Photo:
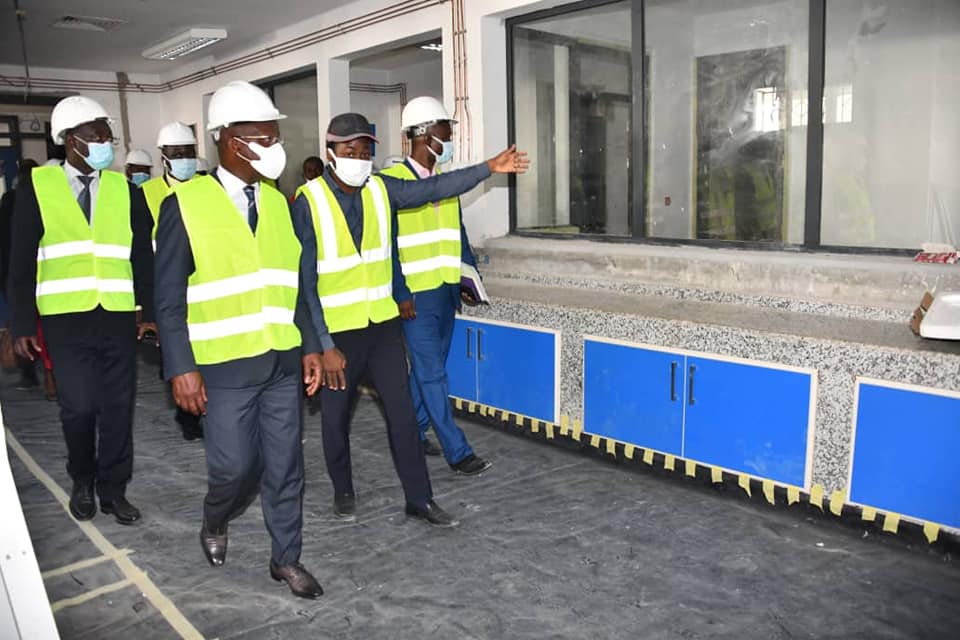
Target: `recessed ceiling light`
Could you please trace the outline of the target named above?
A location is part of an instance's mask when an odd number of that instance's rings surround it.
[[[112,31],[127,22],[123,20],[101,17],[69,15],[64,15],[57,19],[51,26],[60,29],[78,30],[100,32],[107,32]]]
[[[223,29],[193,28],[143,51],[142,56],[147,59],[166,60],[173,60],[201,49],[227,38],[227,31]]]

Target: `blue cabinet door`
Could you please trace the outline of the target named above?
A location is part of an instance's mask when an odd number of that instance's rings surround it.
[[[671,353],[587,339],[584,344],[584,431],[590,433],[670,454],[682,455],[685,372],[685,356]]]
[[[806,486],[806,468],[812,377],[807,373],[700,357],[688,357],[687,362],[684,456],[694,460],[801,487]]]
[[[861,382],[859,387],[850,492],[852,502],[954,527],[960,527],[960,466],[956,462],[960,446],[960,398]]]
[[[557,333],[488,323],[477,321],[476,326],[476,339],[478,398],[480,403],[550,422],[557,422]]]
[[[455,321],[453,336],[446,364],[449,391],[449,395],[477,402],[476,323],[458,317]]]

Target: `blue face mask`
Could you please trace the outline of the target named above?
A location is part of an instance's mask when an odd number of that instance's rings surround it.
[[[150,179],[150,174],[143,172],[134,172],[131,176],[131,180],[133,184],[139,187]]]
[[[112,143],[108,142],[89,142],[84,140],[88,149],[87,155],[83,157],[88,166],[95,170],[102,170],[108,168],[113,163],[114,157],[114,151]]]
[[[428,145],[428,150],[435,156],[437,164],[443,164],[452,161],[455,149],[453,141],[444,141],[434,136],[431,136],[433,140],[440,142],[443,148],[441,154],[438,154]]]
[[[195,175],[197,167],[197,158],[182,158],[170,159],[165,157],[169,166],[169,172],[171,176],[180,181],[188,181]]]

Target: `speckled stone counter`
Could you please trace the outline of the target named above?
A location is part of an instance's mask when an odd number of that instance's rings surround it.
[[[592,335],[632,342],[815,369],[818,376],[812,479],[829,492],[846,487],[850,461],[855,379],[860,376],[943,389],[960,391],[960,343],[921,340],[911,333],[906,323],[768,308],[758,304],[734,304],[688,299],[666,295],[644,295],[607,288],[558,287],[527,281],[520,277],[486,277],[485,282],[493,301],[492,306],[466,309],[465,314],[561,331],[561,413],[582,419],[583,335]]]

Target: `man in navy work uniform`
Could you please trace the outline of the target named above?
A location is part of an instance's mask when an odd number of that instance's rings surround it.
[[[490,467],[492,463],[475,455],[463,432],[454,421],[449,398],[446,364],[453,334],[455,315],[461,304],[461,289],[460,285],[461,263],[477,267],[463,224],[459,198],[453,197],[399,213],[394,230],[394,251],[401,267],[394,274],[393,288],[403,321],[402,325],[411,366],[411,392],[424,447],[427,455],[439,455],[440,451],[427,437],[428,428],[433,424],[447,462],[453,470],[462,475],[478,475]],[[401,115],[401,124],[412,143],[411,155],[404,161],[383,170],[381,175],[416,181],[436,175],[438,166],[453,159],[452,125],[456,123],[437,99],[424,95],[408,102]]]
[[[177,186],[161,205],[156,242],[156,298],[165,374],[170,380],[176,405],[196,415],[204,414],[208,486],[200,535],[201,547],[210,565],[221,566],[226,559],[228,523],[244,511],[260,489],[264,521],[273,542],[269,573],[276,581],[285,581],[295,596],[315,599],[324,593],[315,578],[300,564],[304,475],[301,435],[301,363],[308,395],[317,391],[321,370],[315,335],[309,325],[309,313],[299,294],[300,245],[295,237],[285,196],[265,182],[282,174],[286,159],[277,121],[283,117],[262,90],[246,82],[231,82],[214,92],[208,107],[208,126],[217,142],[220,165],[211,176],[201,176]]]
[[[57,376],[57,394],[67,451],[67,469],[73,484],[68,510],[79,521],[95,517],[94,491],[99,496],[101,512],[113,515],[119,524],[131,524],[141,519],[140,511],[126,499],[126,488],[133,471],[133,417],[136,382],[137,329],[135,307],[138,302],[143,308],[139,335],[153,329],[153,256],[150,243],[152,220],[141,192],[120,173],[108,170],[115,156],[109,116],[98,102],[83,96],[72,96],[59,101],[51,115],[52,136],[57,144],[65,144],[66,161],[61,165],[34,168],[28,182],[18,187],[13,223],[9,287],[13,333],[17,354],[32,361],[40,351],[35,317],[39,311],[44,336]]]
[[[412,208],[464,193],[494,173],[523,172],[529,164],[525,155],[510,148],[486,163],[440,177],[415,182],[371,175],[370,145],[376,141],[366,117],[352,112],[333,117],[326,134],[328,162],[324,175],[302,186],[293,207],[294,226],[303,248],[301,263],[302,290],[307,299],[322,352],[323,378],[321,393],[322,431],[326,463],[334,488],[334,515],[353,520],[356,508],[349,445],[350,410],[361,376],[368,375],[385,407],[391,453],[406,496],[406,513],[440,527],[456,526],[459,522],[434,502],[410,391],[397,304],[391,287],[398,266],[392,247],[392,230],[397,210]]]

